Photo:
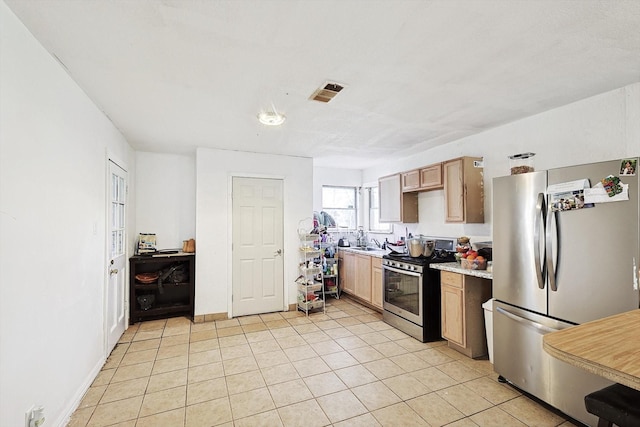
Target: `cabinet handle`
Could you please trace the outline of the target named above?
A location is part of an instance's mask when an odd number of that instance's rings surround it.
[[[118,269],[111,269],[110,271],[110,275],[116,274],[118,273]]]

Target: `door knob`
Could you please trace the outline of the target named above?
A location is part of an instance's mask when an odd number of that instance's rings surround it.
[[[278,256],[282,255],[282,249],[278,249],[274,254],[274,256]]]
[[[118,273],[118,269],[111,269],[110,271],[110,275],[116,274]]]

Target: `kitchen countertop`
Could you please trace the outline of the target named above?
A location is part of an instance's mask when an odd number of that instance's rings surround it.
[[[548,333],[543,336],[543,347],[546,352],[560,360],[611,380],[635,389],[640,390],[640,365],[638,361],[640,354],[640,309],[636,309],[631,311],[611,316],[568,328],[560,331]]]
[[[389,253],[389,252],[390,251],[381,249],[365,250],[358,249],[355,247],[339,247],[340,250],[346,251],[358,254],[372,256],[372,257],[381,258],[385,255]]]
[[[442,263],[430,264],[430,268],[435,269],[447,271],[461,274],[473,276],[482,278],[492,280],[492,273],[485,270],[477,270],[463,269],[458,262],[450,262],[448,263]]]

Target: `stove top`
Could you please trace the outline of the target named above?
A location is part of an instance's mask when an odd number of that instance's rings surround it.
[[[409,264],[425,266],[434,263],[455,262],[455,257],[453,252],[442,250],[439,251],[434,251],[431,257],[426,257],[422,256],[418,257],[412,257],[406,254],[395,254],[391,253],[383,256],[384,259],[389,259],[403,262]]]

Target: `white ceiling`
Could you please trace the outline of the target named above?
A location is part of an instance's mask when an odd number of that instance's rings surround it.
[[[364,168],[393,157],[400,157],[590,96],[640,81],[640,0],[431,0],[413,1],[391,0],[117,0],[4,0],[40,42],[67,68],[70,75],[111,119],[134,148],[145,151],[185,153],[203,147],[314,157],[317,166]],[[328,79],[348,86],[329,105],[309,100],[310,95]],[[257,123],[256,114],[273,106],[288,117],[284,125],[273,129]]]

